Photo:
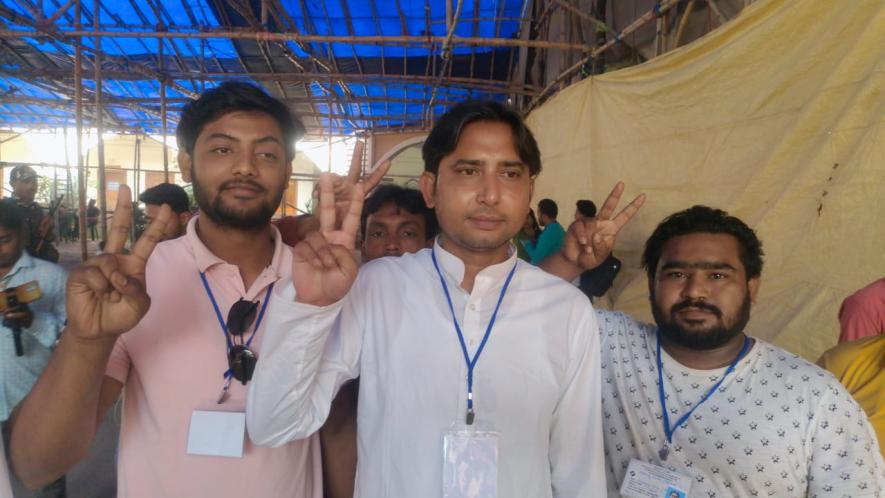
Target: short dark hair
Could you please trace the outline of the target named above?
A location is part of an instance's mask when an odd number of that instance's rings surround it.
[[[492,101],[467,101],[454,106],[437,120],[424,143],[422,149],[425,171],[436,174],[442,159],[456,149],[459,140],[464,128],[474,122],[501,122],[510,126],[518,155],[528,168],[530,174],[535,177],[542,170],[540,152],[534,137],[518,112],[508,106]]]
[[[294,143],[304,135],[305,130],[303,125],[290,111],[286,104],[270,96],[262,89],[252,84],[242,82],[228,81],[202,93],[198,99],[189,102],[183,107],[176,133],[177,142],[179,148],[192,155],[197,138],[206,124],[224,115],[238,111],[255,111],[269,114],[278,124],[282,133],[287,160],[292,160],[295,154]]]
[[[583,199],[576,201],[576,205],[577,209],[582,215],[586,217],[591,218],[595,217],[597,213],[597,208],[595,204],[590,200]]]
[[[558,216],[558,206],[554,200],[546,198],[539,201],[538,206],[538,212],[539,216],[542,214],[554,219]]]
[[[672,214],[659,224],[647,241],[642,258],[642,264],[649,278],[653,278],[664,246],[670,239],[678,236],[698,233],[725,234],[733,236],[739,244],[739,256],[745,269],[747,280],[761,276],[764,254],[761,242],[754,231],[742,221],[722,210],[700,205],[696,205],[688,209]]]
[[[425,220],[426,240],[435,237],[438,231],[438,225],[434,210],[427,206],[420,191],[393,184],[385,184],[375,188],[366,199],[361,214],[361,224],[363,236],[365,239],[367,228],[367,220],[369,216],[375,213],[385,205],[392,203],[399,209],[403,209],[410,213],[423,216]]]
[[[11,232],[21,233],[23,229],[24,220],[18,206],[10,202],[0,202],[0,226]]]
[[[139,196],[139,200],[145,204],[157,205],[168,204],[176,214],[180,214],[189,211],[190,207],[189,199],[184,189],[178,185],[169,183],[161,183],[142,192]]]

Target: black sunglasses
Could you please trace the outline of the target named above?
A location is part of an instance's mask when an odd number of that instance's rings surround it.
[[[259,303],[240,299],[231,308],[228,314],[227,325],[228,332],[233,336],[235,344],[228,350],[228,364],[233,378],[239,381],[244,385],[251,380],[257,361],[256,356],[244,342],[243,336],[252,325],[256,317]],[[237,338],[240,338],[237,345]]]

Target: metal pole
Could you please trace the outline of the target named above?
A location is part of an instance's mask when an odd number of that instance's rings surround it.
[[[164,65],[164,44],[162,39],[158,40],[159,44],[158,54],[159,56],[158,68],[161,75],[160,86],[161,114],[161,129],[162,135],[163,157],[164,179],[166,183],[170,183],[169,174],[168,154],[167,143],[167,135],[168,125],[167,118],[166,79],[163,73]]]
[[[81,41],[77,40],[75,47],[75,68],[74,66],[76,115],[77,147],[78,189],[79,197],[78,208],[81,256],[83,262],[88,258],[86,219],[86,174],[82,151],[83,115],[82,88],[82,48]],[[81,17],[81,2],[78,0],[75,5],[75,25],[79,30]]]
[[[420,46],[446,43],[447,36],[396,36],[318,35],[305,34],[289,32],[281,33],[263,31],[257,32],[246,29],[238,30],[218,30],[208,29],[197,32],[189,31],[103,31],[99,32],[75,30],[49,34],[38,30],[21,30],[1,29],[0,37],[15,38],[42,38],[56,36],[75,38],[102,36],[106,38],[122,38],[195,39],[218,39],[247,40],[269,42],[334,43],[346,44]],[[526,47],[530,48],[570,50],[588,52],[593,49],[590,45],[540,40],[525,40],[506,38],[461,37],[455,36],[448,41],[450,45],[481,47]]]
[[[95,121],[97,140],[98,182],[98,201],[100,212],[100,232],[102,240],[107,240],[107,187],[105,165],[103,134],[102,80],[101,65],[101,36],[95,36],[94,41],[96,49],[94,53],[95,106]],[[93,0],[93,11],[94,29],[97,33],[100,29],[100,0]]]

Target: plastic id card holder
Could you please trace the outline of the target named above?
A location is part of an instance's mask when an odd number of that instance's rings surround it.
[[[459,424],[453,426],[444,434],[443,443],[444,458],[443,479],[443,498],[496,498],[498,479],[498,433],[487,428]]]
[[[187,445],[187,454],[192,455],[219,456],[237,458],[242,458],[245,439],[245,412],[224,412],[195,410],[192,414]]]
[[[692,481],[690,477],[674,472],[662,467],[633,459],[629,465],[620,489],[620,494],[625,498],[688,498]]]

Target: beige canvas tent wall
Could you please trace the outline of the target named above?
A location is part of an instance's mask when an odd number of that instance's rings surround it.
[[[749,328],[751,333],[812,359],[835,343],[838,333],[837,311],[843,297],[885,273],[885,3],[879,0],[761,0],[744,9],[733,21],[696,42],[643,65],[587,79],[561,92],[528,117],[541,147],[545,168],[537,182],[535,198],[553,197],[570,217],[576,199],[588,197],[600,202],[617,179],[626,181],[630,198],[641,191],[648,194],[648,202],[617,243],[616,253],[625,261],[625,270],[612,292],[614,306],[643,319],[650,318],[646,281],[638,262],[643,242],[663,216],[697,203],[724,208],[754,226],[765,244],[766,260],[761,292]]]

